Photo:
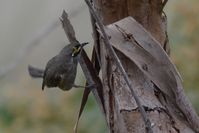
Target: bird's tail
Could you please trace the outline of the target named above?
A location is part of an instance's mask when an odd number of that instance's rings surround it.
[[[29,73],[31,77],[36,78],[43,78],[44,72],[44,70],[37,68],[34,67],[30,65],[29,64],[28,69]]]

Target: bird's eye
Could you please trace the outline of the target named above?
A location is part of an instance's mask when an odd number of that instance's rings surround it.
[[[72,48],[74,49],[73,50],[72,55],[73,57],[77,56],[80,52],[81,48],[81,46],[76,46]]]

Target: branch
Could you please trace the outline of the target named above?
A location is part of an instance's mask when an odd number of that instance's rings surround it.
[[[61,16],[60,20],[62,23],[63,28],[66,34],[68,39],[71,44],[75,43],[79,43],[76,38],[75,36],[75,32],[68,18],[68,16],[66,12],[64,11],[63,10],[62,17]]]
[[[146,131],[149,133],[153,133],[152,126],[151,128],[151,123],[148,117],[147,116],[145,111],[138,97],[135,93],[128,77],[118,57],[109,41],[108,37],[104,29],[104,27],[101,20],[100,20],[98,15],[94,10],[94,9],[91,4],[88,0],[85,0],[85,1],[87,4],[92,15],[96,21],[99,27],[101,32],[102,32],[104,43],[109,51],[110,51],[110,53],[114,60],[116,64],[122,73],[123,76],[125,81],[126,81],[127,85],[129,88],[137,104],[141,114],[146,126]]]
[[[77,132],[77,128],[79,120],[80,117],[86,103],[89,92],[92,91],[96,98],[101,110],[105,113],[104,106],[104,101],[102,91],[102,84],[100,79],[97,75],[95,70],[93,67],[92,63],[89,59],[85,51],[83,50],[82,49],[79,62],[86,78],[89,85],[94,85],[93,89],[91,90],[85,90],[89,88],[85,88],[84,94],[83,96],[81,105],[78,116],[74,130],[76,132]],[[68,39],[71,42],[69,43],[74,43],[78,42],[75,36],[75,32],[72,25],[71,24],[67,14],[65,11],[63,11],[61,21],[63,25],[64,30]]]

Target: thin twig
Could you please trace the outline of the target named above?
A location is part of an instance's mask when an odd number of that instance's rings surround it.
[[[99,42],[99,38],[98,37],[99,33],[97,32],[95,23],[96,23],[93,17],[92,18],[92,14],[90,12],[91,23],[93,32],[92,36],[93,34],[94,44],[94,49],[96,53],[97,59],[100,67],[101,69],[101,61],[100,57]]]
[[[101,20],[100,20],[98,15],[94,10],[94,9],[89,1],[90,0],[85,0],[85,1],[87,4],[91,13],[96,21],[102,33],[103,37],[104,43],[112,56],[116,64],[120,70],[123,76],[125,81],[126,81],[127,85],[129,88],[137,104],[141,114],[146,126],[146,131],[149,133],[153,133],[152,126],[151,128],[151,123],[148,117],[147,116],[145,111],[138,97],[135,93],[128,77],[118,57],[109,41],[108,37],[104,29],[104,25],[103,25]]]

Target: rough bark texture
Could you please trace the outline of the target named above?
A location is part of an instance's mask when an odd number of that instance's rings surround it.
[[[95,0],[96,4],[96,8],[101,15],[104,23],[106,25],[110,24],[128,16],[132,16],[149,31],[161,44],[164,47],[166,39],[167,39],[165,32],[166,32],[165,19],[164,15],[162,15],[162,1],[160,0],[121,0]]]
[[[101,63],[103,86],[103,94],[105,103],[104,104],[106,119],[111,133],[145,133],[145,126],[136,104],[120,72],[112,59],[109,55],[109,50],[108,52],[104,46],[101,38],[100,43],[100,48]],[[152,83],[138,67],[137,65],[124,55],[121,51],[116,51],[132,83],[136,87],[134,88],[142,103],[145,108],[150,119],[153,124],[153,129],[154,133],[190,133],[194,132],[190,127],[187,121],[175,104],[157,88],[157,86]],[[98,0],[94,0],[94,5],[96,9],[100,14],[103,21],[105,25],[111,24],[128,16],[134,17],[143,27],[149,31],[152,35],[160,44],[169,55],[169,48],[167,35],[166,28],[166,16],[162,12],[163,5],[161,0]]]

